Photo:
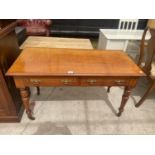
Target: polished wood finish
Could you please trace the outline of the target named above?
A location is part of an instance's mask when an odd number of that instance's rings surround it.
[[[124,110],[124,108],[129,98],[129,96],[131,92],[130,87],[125,87],[124,92],[123,94],[121,103],[118,114],[117,115],[117,116],[121,116],[121,115]]]
[[[149,27],[147,27],[144,32],[141,43],[140,53],[140,57],[138,63],[138,64],[145,73],[146,73],[147,77],[150,81],[151,82],[148,88],[145,93],[142,97],[138,102],[136,105],[136,107],[139,107],[145,100],[148,96],[155,88],[155,77],[154,79],[155,74],[154,72],[152,76],[151,70],[152,68],[152,64],[155,52],[155,29],[153,29]],[[145,55],[144,50],[145,46],[144,43],[145,45],[144,39],[145,41],[145,36],[148,30],[149,32],[150,30],[151,37],[149,41],[148,40],[147,51],[146,49],[147,53],[145,60],[144,58]]]
[[[31,47],[39,47],[43,48],[41,47],[50,48],[65,48],[82,49],[93,49],[92,45],[89,39],[85,39],[71,38],[54,37],[43,37],[29,36],[25,41],[20,47],[20,49],[23,49]]]
[[[13,99],[12,101],[11,97],[9,93],[9,90],[7,88],[7,84],[6,86],[5,80],[1,71],[0,69],[0,116],[4,116],[8,114],[10,114],[14,115],[16,112],[14,108],[11,108],[11,105],[13,105]],[[11,104],[8,104],[9,103]]]
[[[128,99],[129,94],[130,90],[136,86],[137,81],[140,76],[144,76],[144,74],[140,68],[122,51],[105,51],[101,50],[67,49],[63,49],[41,48],[25,48],[22,52],[18,58],[7,72],[7,76],[13,76],[16,84],[16,87],[20,89],[24,104],[29,118],[33,118],[29,106],[28,99],[28,95],[26,87],[31,86],[84,86],[124,86],[125,90],[119,110],[118,116],[120,116]]]
[[[16,85],[18,88],[22,88],[28,86],[36,86],[34,87],[41,86],[126,86],[130,85],[130,86],[134,87],[136,83],[137,77],[128,78],[126,77],[113,77],[109,76],[105,77],[89,76],[81,77],[83,76],[72,76],[74,77],[68,76],[53,76],[55,77],[47,76],[43,77],[37,76],[25,76],[27,77],[19,76],[14,76],[14,78]]]
[[[8,69],[7,75],[16,76],[74,76],[111,76],[126,76],[128,77],[143,76],[144,74],[134,62],[128,57],[126,53],[119,51],[90,50],[78,49],[62,49],[40,48],[25,48],[20,55],[9,70]]]
[[[140,47],[140,55],[138,61],[138,66],[141,66],[143,61],[144,61],[144,51],[146,46],[145,45],[145,38],[146,34],[149,30],[149,27],[145,28],[145,29],[143,33],[141,42]]]
[[[66,48],[83,49],[93,49],[92,45],[89,39],[70,38],[51,37],[45,37],[33,36],[29,36],[20,47],[20,49],[24,49],[30,47],[37,47],[54,48]],[[40,89],[41,88],[37,87],[37,95],[40,95]]]
[[[1,20],[0,23],[2,23],[5,22],[5,24],[4,25],[2,25],[2,27],[0,28],[0,40],[2,38],[9,34],[10,32],[14,31],[16,24],[18,24],[16,22],[11,22],[11,23],[6,22]],[[6,25],[6,24],[8,24]]]
[[[26,90],[26,86],[25,88],[20,88],[20,92],[24,106],[27,114],[30,119],[32,120],[36,119],[32,116],[32,112],[29,105],[29,93],[27,89]]]
[[[23,110],[22,106],[22,102],[19,90],[16,87],[14,81],[12,77],[6,77],[5,74],[8,69],[16,59],[20,52],[18,46],[17,39],[15,34],[15,30],[16,22],[12,22],[12,20],[0,20],[1,29],[0,30],[0,122],[15,122],[20,121],[20,119],[22,115]]]

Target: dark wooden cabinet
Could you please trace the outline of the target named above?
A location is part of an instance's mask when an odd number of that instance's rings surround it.
[[[15,29],[16,23],[14,20],[0,20],[0,27],[1,25],[0,34],[0,122],[15,122],[20,121],[21,116],[23,111],[21,98],[20,95],[19,91],[15,86],[15,84],[12,78],[5,76],[5,74],[8,69],[16,59],[20,52],[18,45],[17,38],[15,33]]]

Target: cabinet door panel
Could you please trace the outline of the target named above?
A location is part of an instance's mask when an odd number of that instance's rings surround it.
[[[6,115],[8,113],[7,102],[4,94],[4,90],[3,89],[1,79],[0,82],[0,116]]]
[[[8,91],[5,81],[3,77],[3,75],[0,69],[0,116],[8,115],[9,114],[13,114],[15,112],[14,109],[11,108],[11,106],[13,103],[12,99]]]

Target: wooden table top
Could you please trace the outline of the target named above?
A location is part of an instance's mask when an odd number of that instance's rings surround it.
[[[24,49],[30,47],[38,47],[55,48],[66,48],[83,49],[93,49],[92,45],[89,39],[72,38],[68,38],[54,37],[45,37],[33,36],[29,36],[20,47],[20,49]]]
[[[62,49],[42,48],[25,48],[14,63],[8,71],[6,75],[15,76],[144,76],[144,74],[141,70],[127,55],[127,54],[122,51],[113,51],[115,50],[109,51],[100,50],[68,49]]]

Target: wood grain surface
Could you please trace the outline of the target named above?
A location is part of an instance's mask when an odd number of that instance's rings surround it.
[[[20,49],[23,49],[31,47],[38,47],[55,48],[66,48],[83,49],[93,49],[92,45],[89,39],[72,38],[68,38],[52,37],[43,37],[33,36],[29,36],[25,41],[20,47]]]
[[[8,71],[6,75],[17,76],[72,76],[143,76],[145,75],[139,67],[129,58],[127,54],[121,51],[116,51],[112,50],[112,51],[97,50],[75,49],[70,49],[38,48],[25,48],[20,55]]]

